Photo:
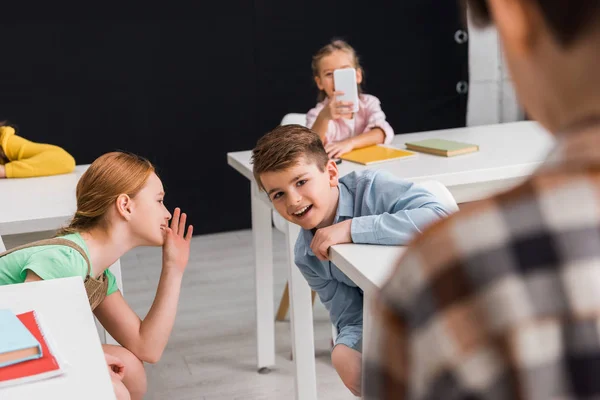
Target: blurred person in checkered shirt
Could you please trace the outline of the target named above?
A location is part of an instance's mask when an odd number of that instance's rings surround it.
[[[519,99],[529,114],[555,136],[557,144],[544,164],[525,182],[513,190],[483,201],[433,226],[413,242],[375,303],[372,339],[367,344],[363,394],[369,399],[600,399],[600,0],[466,0],[476,26],[485,26],[493,22],[498,31]]]

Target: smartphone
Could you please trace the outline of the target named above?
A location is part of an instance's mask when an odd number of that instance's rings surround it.
[[[345,94],[337,97],[337,101],[353,102],[354,106],[352,110],[353,112],[357,112],[359,108],[358,90],[356,78],[356,70],[353,68],[346,68],[342,69],[338,69],[334,70],[334,83],[335,91],[341,91]]]

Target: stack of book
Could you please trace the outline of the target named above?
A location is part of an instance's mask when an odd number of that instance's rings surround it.
[[[11,310],[0,309],[0,388],[11,385],[22,384],[55,377],[64,373],[64,368],[56,354],[50,338],[40,322],[40,318],[34,310],[20,314],[14,314]]]

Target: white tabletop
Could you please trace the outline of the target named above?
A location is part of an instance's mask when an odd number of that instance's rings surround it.
[[[391,275],[398,264],[399,260],[406,250],[405,246],[389,246],[358,244],[341,244],[330,247],[330,258],[333,263],[359,287],[364,291],[373,293],[381,287]]]
[[[0,179],[0,235],[5,235],[58,229],[69,221],[76,210],[76,186],[80,177],[90,165],[78,165],[73,173],[46,177]]]
[[[56,345],[56,352],[61,354],[67,363],[66,374],[47,380],[0,389],[0,400],[25,399],[55,399],[68,400],[73,399],[100,400],[115,399],[111,381],[98,335],[83,283],[80,277],[57,279],[29,283],[0,286],[0,309],[11,309],[15,314],[35,310],[40,316],[42,325]]]
[[[543,161],[554,145],[554,138],[534,121],[519,122],[424,132],[396,135],[392,145],[399,148],[405,148],[405,143],[432,138],[440,138],[476,144],[481,148],[479,152],[449,158],[420,153],[415,157],[407,159],[376,164],[368,167],[378,169],[388,170],[398,177],[415,182],[432,179],[440,181],[447,187],[491,181],[527,177]],[[228,153],[228,164],[252,181],[251,151]],[[339,166],[341,175],[367,168],[355,163],[344,161]]]

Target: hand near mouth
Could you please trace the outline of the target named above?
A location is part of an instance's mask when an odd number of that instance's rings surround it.
[[[174,268],[183,273],[187,265],[190,251],[190,246],[193,230],[193,225],[188,225],[187,233],[184,237],[185,227],[187,217],[185,213],[181,213],[180,209],[176,208],[173,214],[170,227],[163,228],[165,232],[165,240],[163,246],[163,268]]]

